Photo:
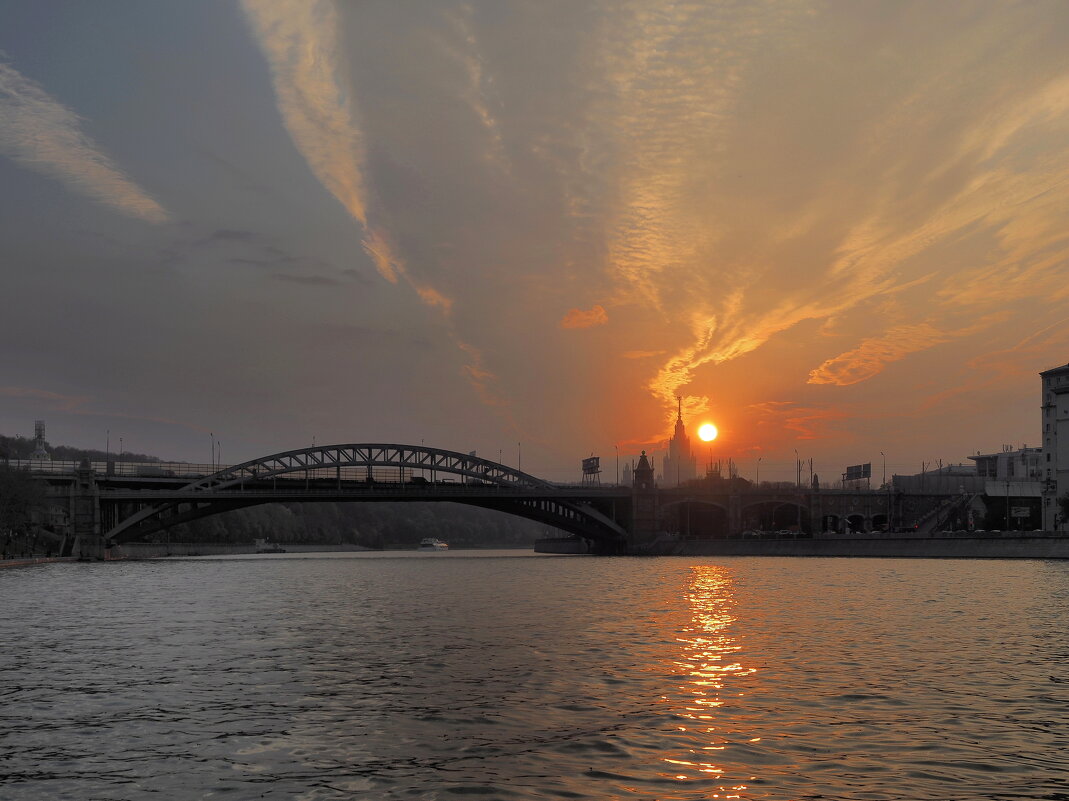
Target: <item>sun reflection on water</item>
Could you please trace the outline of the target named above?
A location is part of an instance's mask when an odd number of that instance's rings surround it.
[[[737,799],[748,788],[738,777],[728,781],[729,766],[719,757],[736,739],[729,709],[723,709],[730,700],[746,694],[743,686],[737,680],[755,673],[757,669],[746,665],[740,656],[742,647],[730,629],[736,621],[733,577],[730,569],[715,565],[693,566],[691,582],[685,593],[691,616],[676,639],[681,645],[679,656],[673,665],[680,679],[675,697],[664,699],[673,704],[675,716],[683,721],[676,729],[687,736],[686,752],[663,757],[671,776],[680,781],[708,780],[705,790],[711,798]],[[742,742],[755,742],[748,736]]]

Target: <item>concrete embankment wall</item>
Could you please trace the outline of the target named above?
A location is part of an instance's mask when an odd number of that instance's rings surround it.
[[[679,555],[742,556],[888,557],[943,558],[1014,558],[1069,559],[1069,537],[1031,536],[1024,537],[976,538],[891,538],[764,540],[713,540],[680,542],[672,552]]]

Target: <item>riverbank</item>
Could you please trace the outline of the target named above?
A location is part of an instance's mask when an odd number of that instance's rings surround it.
[[[104,561],[140,560],[182,556],[241,555],[258,553],[258,546],[254,544],[165,543],[129,543],[106,551]],[[357,552],[371,550],[366,547],[348,544],[304,544],[282,543],[278,545],[282,552],[297,553]],[[0,560],[0,569],[12,567],[24,567],[43,564],[75,562],[79,561],[78,557],[56,557],[32,556]]]
[[[0,560],[0,569],[15,567],[22,567],[59,562],[73,562],[78,560],[74,557],[25,557],[21,558],[16,558]]]
[[[239,555],[259,553],[261,547],[254,543],[222,544],[200,543],[127,543],[110,550],[109,558],[143,559],[176,556]],[[334,544],[276,543],[272,542],[269,547],[281,549],[273,552],[299,553],[356,552],[370,550],[366,547],[349,544]]]
[[[1023,536],[920,538],[910,537],[873,537],[855,538],[688,540],[662,544],[664,555],[707,556],[891,557],[914,558],[992,558],[1069,559],[1069,537],[1034,534]]]

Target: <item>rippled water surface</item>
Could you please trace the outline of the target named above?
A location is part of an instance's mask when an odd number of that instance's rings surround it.
[[[343,799],[557,799],[1069,799],[1069,564],[1039,561],[614,558],[545,557],[515,552],[286,555],[41,566],[0,571],[0,799]]]

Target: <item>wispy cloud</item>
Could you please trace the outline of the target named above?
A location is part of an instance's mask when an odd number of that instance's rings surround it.
[[[599,146],[611,158],[609,184],[602,208],[607,227],[606,264],[614,283],[612,304],[639,304],[657,309],[673,322],[665,330],[693,337],[691,344],[675,350],[648,385],[664,405],[667,426],[674,417],[675,399],[703,364],[734,358],[755,348],[775,332],[791,326],[798,315],[748,312],[745,285],[760,278],[752,271],[717,271],[718,245],[728,231],[728,220],[716,212],[715,195],[730,165],[724,161],[738,104],[751,62],[764,51],[763,42],[790,39],[795,21],[809,13],[805,3],[758,3],[739,5],[640,1],[607,4],[595,58],[599,69],[598,114],[593,117],[590,151]],[[695,414],[707,409],[707,399],[695,396],[684,402]]]
[[[365,174],[366,146],[356,118],[356,106],[344,76],[337,9],[331,0],[243,0],[243,6],[253,31],[271,67],[279,109],[291,137],[318,179],[342,204],[363,229],[363,247],[384,279],[396,284],[402,278],[426,306],[443,314],[451,338],[468,359],[462,371],[485,404],[497,407],[505,405],[493,386],[497,379],[487,367],[482,353],[459,335],[452,318],[453,300],[428,282],[412,276],[385,227],[372,223]],[[466,63],[473,90],[470,100],[494,139],[500,153],[500,134],[478,90],[484,81],[478,60],[470,57]],[[469,42],[472,38],[462,17],[458,20]]]
[[[270,277],[275,280],[308,286],[339,286],[343,283],[337,279],[328,276],[285,273],[272,273]]]
[[[827,437],[830,425],[846,417],[846,412],[840,408],[807,406],[792,401],[771,401],[750,405],[744,410],[747,424],[755,438],[760,442],[774,443],[787,437],[800,440],[814,440]]]
[[[34,401],[36,405],[57,413],[69,414],[78,416],[149,422],[178,426],[192,430],[197,427],[171,418],[128,414],[117,412],[103,412],[92,409],[90,405],[95,399],[84,395],[70,395],[40,388],[7,386],[0,388],[0,397],[27,399]]]
[[[970,360],[969,366],[984,374],[994,374],[1001,380],[1031,377],[1040,372],[1051,367],[1051,354],[1069,354],[1069,318],[1062,318],[1054,323],[1022,339],[1013,346],[977,356]],[[1064,355],[1065,360],[1069,361],[1069,355]]]
[[[166,222],[169,216],[159,203],[120,170],[81,130],[81,120],[77,114],[53,98],[36,82],[22,75],[11,66],[0,62],[0,153],[26,167],[56,179],[72,190],[105,204],[127,215],[154,223]]]
[[[574,308],[568,311],[560,321],[560,327],[566,329],[581,329],[606,324],[609,318],[607,313],[601,305],[594,305],[591,309],[585,310]]]
[[[940,330],[928,323],[921,323],[916,325],[902,326],[890,330],[880,337],[867,338],[858,347],[826,361],[810,372],[808,384],[830,384],[845,386],[858,383],[874,376],[881,372],[886,364],[903,359],[909,354],[930,348],[951,338],[952,334]]]
[[[459,46],[446,45],[447,52],[460,63],[468,82],[462,94],[463,101],[467,104],[487,135],[486,157],[505,173],[511,172],[511,165],[507,156],[500,122],[492,109],[494,92],[492,75],[488,73],[482,58],[472,23],[473,10],[471,4],[462,4],[454,15],[450,18]]]
[[[27,398],[47,404],[55,411],[77,413],[90,401],[89,397],[69,395],[36,388],[6,386],[8,387],[0,387],[0,396],[15,398]]]
[[[1069,318],[1063,318],[1022,339],[1009,347],[978,355],[968,361],[960,375],[951,387],[927,396],[919,406],[924,410],[934,408],[960,396],[979,396],[982,390],[996,386],[1001,387],[1033,380],[1038,373],[1057,364],[1058,358],[1069,359],[1064,354],[1069,353]]]
[[[284,124],[294,142],[319,180],[361,225],[367,226],[367,204],[362,167],[365,151],[363,138],[348,97],[337,81],[342,62],[336,6],[328,0],[242,0],[246,16],[271,68],[274,86]]]
[[[397,283],[399,275],[403,275],[405,271],[403,262],[395,255],[393,246],[385,232],[380,229],[367,229],[363,242],[364,250],[371,258],[381,276],[392,283]]]
[[[1020,60],[1039,14],[1026,9],[922,10],[915,6],[885,8],[892,25],[873,26],[873,10],[806,2],[703,3],[674,0],[605,0],[573,13],[487,12],[482,5],[460,2],[437,8],[414,34],[414,11],[246,0],[245,7],[272,66],[282,118],[314,172],[362,226],[364,249],[384,279],[410,288],[445,319],[454,343],[466,354],[468,381],[501,394],[492,366],[514,363],[513,345],[487,337],[488,326],[515,324],[501,309],[517,309],[527,331],[538,324],[573,330],[605,325],[605,337],[570,337],[581,348],[617,344],[617,372],[632,386],[644,383],[670,425],[679,394],[689,417],[714,410],[785,380],[842,388],[858,385],[917,353],[995,328],[1000,303],[1067,300],[1069,176],[1068,155],[1069,77],[1050,44],[1041,69]],[[831,414],[803,405],[777,430],[804,437]],[[716,386],[718,377],[743,371],[730,363],[748,356],[763,384]],[[406,45],[404,67],[376,39],[375,22]],[[555,57],[504,44],[526,27]],[[343,26],[359,47],[341,58],[338,37]],[[1006,55],[1005,23],[1025,37]],[[784,359],[785,369],[768,368],[758,351]],[[590,298],[585,308],[558,304],[575,297]]]
[[[965,15],[902,7],[898,12],[909,42],[886,37],[903,51],[923,41],[920,60],[897,62],[895,83],[861,53],[847,46],[836,57],[852,56],[879,93],[879,103],[848,94],[852,84],[812,91],[812,113],[766,82],[767,53],[776,51],[801,67],[799,81],[842,80],[806,56],[830,19],[828,7],[812,3],[707,4],[703,3],[612,3],[597,58],[605,88],[593,139],[612,155],[606,216],[608,270],[615,283],[611,303],[657,308],[663,316],[667,356],[647,384],[671,423],[678,394],[696,414],[708,408],[701,391],[702,368],[738,359],[807,322],[836,321],[818,331],[853,338],[852,346],[812,370],[809,382],[846,387],[877,376],[887,364],[944,343],[990,330],[1007,304],[1069,301],[1069,237],[1063,224],[1069,204],[1069,79],[1063,60],[1025,69],[1019,61],[1042,13],[1023,7]],[[898,293],[924,309],[921,320],[883,308],[881,299]],[[840,14],[833,22],[869,34],[867,14]],[[927,47],[932,38],[914,23],[925,20],[939,28],[940,47]],[[1005,24],[1025,36],[1007,53]],[[930,317],[933,294],[940,303],[939,317]],[[879,317],[860,323],[863,308]],[[830,124],[844,113],[850,124]]]

